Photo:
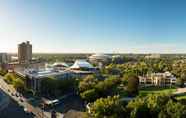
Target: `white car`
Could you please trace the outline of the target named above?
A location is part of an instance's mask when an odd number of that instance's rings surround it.
[[[86,106],[87,109],[89,114],[90,114],[90,104],[92,103],[88,103]]]

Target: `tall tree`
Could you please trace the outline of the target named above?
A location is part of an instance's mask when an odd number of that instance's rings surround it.
[[[129,95],[133,96],[138,94],[139,84],[139,79],[135,74],[131,73],[127,75],[123,78],[128,81],[127,86],[127,90],[129,94]]]

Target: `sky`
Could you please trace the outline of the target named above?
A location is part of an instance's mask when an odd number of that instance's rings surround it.
[[[27,40],[31,42],[33,46],[33,52],[56,53],[186,53],[186,1],[184,0],[0,0],[0,52],[17,52],[17,44]]]

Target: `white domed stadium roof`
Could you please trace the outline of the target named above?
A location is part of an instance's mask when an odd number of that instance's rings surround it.
[[[90,56],[89,59],[107,59],[111,58],[111,56],[103,54],[99,53],[101,54],[95,54]]]
[[[69,67],[69,65],[63,62],[56,62],[52,65],[55,66],[56,66],[59,67],[57,66],[64,67]]]
[[[84,68],[94,68],[92,65],[85,60],[76,60],[74,64],[69,68],[73,69]]]

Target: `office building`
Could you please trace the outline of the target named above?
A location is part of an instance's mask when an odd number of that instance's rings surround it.
[[[8,55],[5,53],[0,53],[0,64],[8,63]]]
[[[0,53],[0,68],[3,69],[7,69],[8,65],[7,65],[9,61],[8,55],[5,53]]]
[[[18,60],[20,64],[27,64],[31,62],[32,58],[32,46],[29,42],[29,41],[25,42],[24,42],[18,45]]]

